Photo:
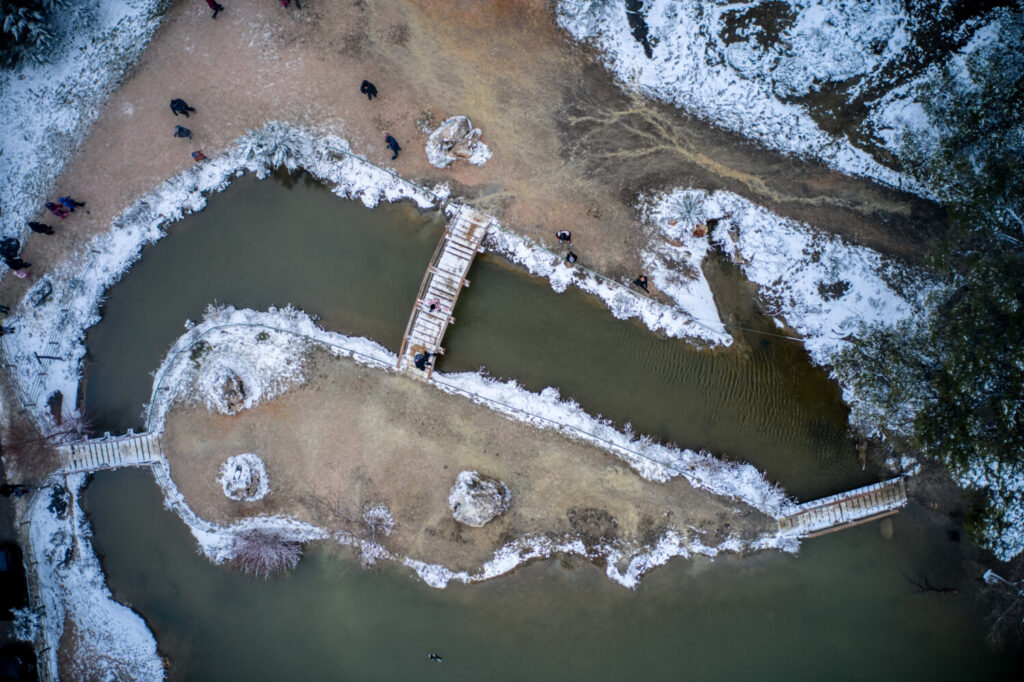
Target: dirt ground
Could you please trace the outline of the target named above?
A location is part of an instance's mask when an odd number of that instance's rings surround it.
[[[763,149],[741,138],[685,116],[676,109],[620,92],[606,71],[556,27],[549,3],[539,0],[413,2],[409,0],[350,1],[306,0],[301,11],[264,0],[233,0],[215,22],[199,0],[183,0],[172,5],[159,31],[128,78],[113,94],[54,191],[86,200],[90,214],[80,211],[59,223],[57,237],[32,236],[23,255],[38,275],[46,272],[94,235],[109,228],[112,218],[164,180],[192,164],[190,152],[199,148],[214,156],[245,131],[275,119],[304,123],[346,137],[357,152],[418,182],[450,181],[458,194],[518,231],[550,244],[557,229],[571,229],[581,262],[612,276],[635,275],[645,237],[637,228],[634,207],[638,193],[684,185],[734,191],[776,211],[913,262],[945,227],[941,212],[929,202]],[[442,172],[428,165],[418,120],[440,121],[453,114],[468,114],[494,152],[482,168],[461,164]],[[4,301],[20,297],[32,281],[7,277],[1,285]],[[187,119],[173,116],[167,104],[172,97],[182,97],[199,111]],[[390,131],[404,147],[400,158],[392,164],[381,131]],[[376,83],[381,95],[371,102],[357,91],[364,77]],[[195,135],[191,142],[171,137],[175,123],[187,125]]]
[[[775,521],[748,506],[693,488],[679,477],[663,484],[645,481],[617,458],[597,448],[504,417],[465,398],[449,395],[413,378],[363,366],[316,351],[307,370],[308,383],[256,408],[231,416],[212,413],[201,406],[174,406],[168,417],[163,442],[173,478],[192,508],[203,518],[225,524],[257,514],[285,514],[334,530],[364,532],[357,520],[365,508],[385,503],[397,524],[384,544],[392,552],[457,569],[476,570],[502,545],[522,535],[548,534],[583,538],[590,546],[603,537],[635,546],[652,544],[667,528],[692,535],[691,527],[705,531],[704,544],[716,543],[733,533],[747,540],[776,528]],[[505,482],[513,492],[510,510],[478,529],[455,522],[446,501],[459,471],[474,470]],[[226,497],[216,477],[227,457],[246,452],[257,453],[266,463],[271,493],[257,502],[237,502]]]

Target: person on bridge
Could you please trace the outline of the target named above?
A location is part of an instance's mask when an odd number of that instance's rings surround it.
[[[367,95],[368,100],[372,100],[374,96],[378,96],[378,92],[376,87],[372,83],[367,80],[363,80],[360,87],[360,92]]]
[[[414,366],[421,371],[425,371],[428,369],[430,358],[436,357],[437,353],[425,352],[421,351],[416,353],[414,357]]]
[[[385,133],[385,143],[393,152],[392,160],[397,159],[401,148],[395,138],[386,132]]]

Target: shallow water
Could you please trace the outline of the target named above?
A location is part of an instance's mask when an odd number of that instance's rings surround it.
[[[146,470],[97,473],[83,496],[95,531],[95,542],[115,597],[141,612],[155,633],[172,680],[617,679],[921,680],[1010,679],[1021,659],[988,650],[967,597],[918,593],[906,577],[926,575],[933,585],[955,585],[967,547],[949,541],[941,519],[913,505],[894,519],[895,540],[885,541],[874,523],[807,542],[798,557],[772,552],[745,558],[676,560],[650,574],[636,593],[614,585],[596,568],[579,560],[541,562],[489,583],[435,590],[412,578],[409,571],[389,566],[367,574],[336,549],[313,548],[290,576],[267,583],[213,565],[196,553],[194,540],[176,516],[162,508],[159,490]],[[439,666],[425,659],[428,652],[438,652],[446,661]]]
[[[494,376],[516,379],[534,391],[553,385],[587,409],[662,440],[752,462],[800,498],[816,497],[872,480],[860,470],[852,444],[846,435],[846,409],[835,384],[809,362],[798,343],[755,334],[742,335],[733,349],[701,352],[681,341],[657,337],[638,323],[616,320],[598,301],[575,290],[556,295],[544,280],[527,276],[497,257],[479,258],[454,313],[457,319],[446,338],[441,370],[474,370],[482,366]],[[153,372],[187,319],[198,319],[207,305],[215,301],[259,309],[290,303],[320,317],[327,329],[373,338],[396,352],[423,272],[444,225],[438,212],[421,213],[406,205],[382,205],[373,210],[339,199],[306,176],[277,175],[277,181],[241,178],[220,195],[212,196],[206,209],[172,226],[170,236],[145,250],[144,256],[109,293],[101,322],[88,332],[85,404],[103,432],[142,427],[141,409],[151,393]],[[743,282],[731,266],[715,261],[706,269],[727,316],[742,326],[773,330],[772,323],[754,312]]]

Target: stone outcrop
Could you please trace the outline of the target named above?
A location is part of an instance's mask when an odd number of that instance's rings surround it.
[[[499,480],[484,476],[475,471],[462,471],[458,475],[449,497],[449,506],[456,521],[474,527],[481,527],[508,509],[511,502],[511,491],[507,485]]]
[[[426,147],[426,152],[429,162],[437,168],[445,168],[454,161],[462,159],[476,165],[483,165],[490,157],[491,153],[487,145],[480,141],[481,129],[473,128],[470,120],[464,116],[455,116],[446,120],[430,134]]]

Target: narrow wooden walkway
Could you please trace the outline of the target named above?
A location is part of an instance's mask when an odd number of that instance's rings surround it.
[[[797,535],[801,537],[814,537],[877,519],[897,513],[908,502],[904,477],[893,479],[802,504],[794,514],[780,519],[779,526],[783,533]]]
[[[102,438],[82,441],[56,447],[62,459],[62,473],[88,472],[130,466],[145,466],[164,460],[160,435],[148,433],[136,434],[130,430],[126,436],[112,437],[108,433]]]
[[[461,289],[471,283],[465,278],[493,219],[467,206],[461,206],[449,223],[431,259],[421,284],[403,339],[402,347],[398,357],[397,368],[411,371],[427,379],[431,376],[435,359],[430,359],[424,372],[415,368],[414,359],[417,353],[445,353],[441,344],[448,326],[456,321],[452,314]]]

